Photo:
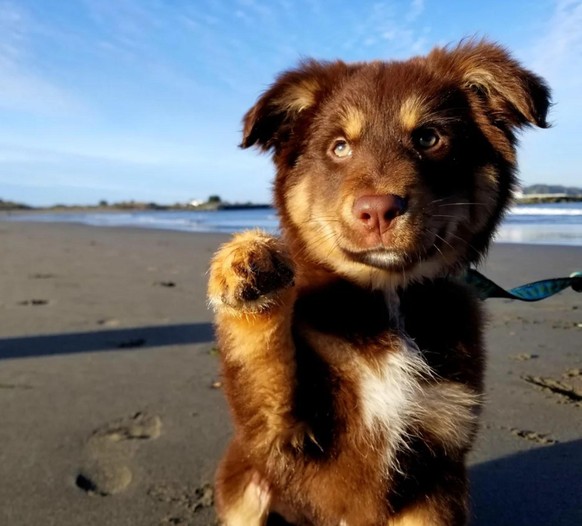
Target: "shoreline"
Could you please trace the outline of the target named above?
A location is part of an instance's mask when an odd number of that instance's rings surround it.
[[[124,227],[94,228],[80,224],[20,222],[0,222],[0,244],[4,252],[0,262],[0,402],[3,408],[3,424],[0,428],[2,473],[0,481],[0,523],[13,525],[104,526],[166,526],[171,523],[198,526],[214,524],[211,503],[213,471],[230,436],[230,421],[220,388],[211,314],[206,305],[206,273],[212,253],[231,235]],[[552,526],[582,523],[578,491],[582,469],[582,406],[551,389],[552,381],[582,390],[582,295],[569,291],[535,304],[487,299],[485,306],[489,313],[486,337],[488,350],[487,399],[480,434],[470,457],[474,526],[529,526],[532,522]],[[494,244],[481,271],[505,288],[582,269],[582,247]],[[79,476],[102,476],[101,483],[116,491],[106,496],[86,492]],[[122,439],[112,431],[121,429]]]
[[[93,212],[161,211],[213,211],[236,210],[249,210],[273,208],[271,203],[235,203],[216,201],[210,201],[194,205],[182,203],[164,204],[153,202],[139,202],[131,201],[100,205],[57,205],[45,207],[29,205],[10,201],[5,202],[0,198],[0,214],[4,212],[45,213]],[[582,203],[582,195],[556,194],[540,195],[534,194],[514,198],[514,205],[537,205],[571,203]]]
[[[45,224],[75,224],[103,228],[130,228],[154,230],[169,232],[228,234],[256,228],[275,234],[279,231],[275,210],[270,214],[260,214],[264,208],[254,208],[241,211],[242,210],[213,210],[214,216],[203,210],[188,210],[176,211],[150,210],[126,211],[120,210],[113,212],[106,210],[96,211],[59,211],[54,213],[21,211],[10,212],[0,211],[0,224],[7,222],[15,222]],[[551,221],[524,222],[510,219],[500,225],[494,245],[498,244],[582,247],[582,224],[567,222],[557,224]],[[254,212],[258,211],[260,215],[252,214],[247,216],[244,211]],[[518,213],[515,217],[525,217]]]
[[[13,222],[20,224],[51,225],[71,225],[96,229],[149,231],[158,233],[163,232],[169,232],[182,234],[199,235],[208,235],[225,236],[226,239],[231,236],[236,232],[223,232],[207,230],[183,230],[177,229],[156,227],[149,225],[121,225],[117,226],[89,224],[81,221],[64,221],[52,220],[48,221],[31,219],[26,221],[21,221]],[[537,243],[519,242],[497,241],[494,240],[491,246],[504,246],[547,247],[580,248],[580,245],[574,245],[554,243]],[[0,211],[0,226],[6,222],[12,223],[9,221],[3,221],[2,215],[12,215],[3,213],[6,211]],[[14,215],[28,214],[27,210],[22,213],[14,213]],[[119,211],[119,213],[124,213],[124,211]]]

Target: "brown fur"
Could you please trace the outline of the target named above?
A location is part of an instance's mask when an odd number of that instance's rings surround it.
[[[286,523],[316,526],[460,526],[466,524],[468,491],[464,461],[475,435],[481,401],[483,369],[482,314],[477,299],[453,276],[483,256],[506,207],[514,184],[516,131],[527,124],[545,127],[550,94],[542,80],[520,66],[500,47],[484,42],[468,42],[404,62],[343,63],[310,61],[282,75],[245,116],[242,146],[272,151],[276,167],[275,198],[282,225],[281,240],[256,231],[239,234],[216,254],[211,267],[208,298],[215,309],[226,396],[232,411],[236,433],[216,475],[217,510],[226,526]],[[389,219],[375,227],[356,211],[359,198],[396,195]],[[435,145],[422,146],[436,137]]]

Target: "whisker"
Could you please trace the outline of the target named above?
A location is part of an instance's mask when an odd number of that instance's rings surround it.
[[[453,246],[447,241],[442,237],[436,233],[434,233],[435,237],[436,237],[446,244],[453,250],[455,250]],[[435,244],[435,248],[437,248],[436,246]]]
[[[316,236],[308,245],[303,246],[301,250],[298,255],[300,256],[304,256],[308,254],[308,250],[312,248],[326,243],[330,240],[334,240],[330,252],[331,253],[335,247],[336,248],[338,244],[337,240],[338,236],[336,232],[332,231],[330,232],[324,230],[324,225],[317,225],[321,233],[315,232]]]
[[[437,199],[430,202],[426,205],[423,208],[423,210],[428,207],[435,204],[446,200],[450,198],[449,197],[445,197],[443,198]]]
[[[480,255],[480,252],[472,245],[470,243],[459,236],[453,233],[448,234],[454,237],[464,244],[478,255]]]
[[[471,202],[458,202],[456,203],[445,203],[438,206],[437,208],[448,206],[487,206],[487,204],[485,203]]]
[[[433,243],[432,245],[440,254],[443,258],[444,260],[444,254],[442,252],[436,244],[437,243]]]

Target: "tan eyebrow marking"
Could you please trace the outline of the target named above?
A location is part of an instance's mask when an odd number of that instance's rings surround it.
[[[400,108],[400,119],[403,126],[407,131],[411,131],[416,128],[420,120],[422,114],[425,110],[425,100],[417,95],[412,95],[403,102]]]
[[[365,122],[365,118],[362,111],[352,106],[348,106],[341,111],[340,118],[340,123],[346,135],[346,139],[355,140],[361,136]]]

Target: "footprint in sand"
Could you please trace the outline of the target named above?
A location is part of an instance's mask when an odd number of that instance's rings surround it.
[[[84,450],[84,459],[75,481],[77,486],[88,493],[104,496],[117,494],[127,488],[133,479],[130,463],[140,441],[155,439],[160,435],[162,425],[159,416],[139,412],[130,417],[113,421],[95,430],[86,442]]]
[[[552,445],[557,443],[559,441],[552,437],[547,434],[528,430],[524,430],[515,428],[511,428],[510,431],[512,435],[529,441],[544,445]]]
[[[20,305],[25,306],[38,306],[47,305],[49,302],[49,300],[43,299],[32,299],[28,300],[24,300],[17,303]]]
[[[148,491],[148,495],[158,501],[169,506],[168,510],[169,514],[161,521],[160,526],[175,525],[183,525],[185,526],[197,523],[192,521],[195,514],[213,506],[214,502],[214,490],[211,484],[207,483],[197,487],[163,483],[152,487]]]
[[[176,283],[172,281],[157,281],[159,282],[155,282],[154,285],[168,288],[172,288],[176,287]]]
[[[97,325],[107,327],[116,327],[120,325],[120,321],[118,319],[112,318],[103,318],[98,320],[97,321]]]
[[[49,273],[34,273],[29,275],[29,277],[32,279],[50,279],[56,277],[55,274]]]

